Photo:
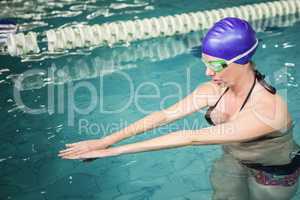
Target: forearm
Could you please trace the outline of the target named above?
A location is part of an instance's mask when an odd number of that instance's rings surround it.
[[[179,147],[191,145],[192,143],[192,139],[191,135],[187,134],[182,134],[182,132],[174,132],[169,134],[158,137],[144,141],[131,144],[124,145],[116,147],[113,147],[113,151],[116,152],[117,155],[124,154],[140,152],[149,151]]]
[[[153,129],[162,125],[167,122],[165,114],[162,112],[154,112],[140,120],[137,121],[125,128],[113,134],[106,137],[105,136],[105,140],[106,140],[113,144],[118,142],[122,140],[140,133]]]
[[[195,130],[184,130],[175,132],[165,135],[144,141],[131,144],[124,145],[112,148],[113,152],[117,155],[132,153],[157,150],[171,148],[186,146],[191,145],[199,145],[218,144],[225,143],[226,139],[225,140],[220,131],[214,130],[216,133],[212,133],[208,127],[203,129]]]

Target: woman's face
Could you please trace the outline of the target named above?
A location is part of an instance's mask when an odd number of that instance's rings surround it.
[[[238,72],[239,67],[235,66],[240,64],[232,63],[222,70],[223,71],[217,72],[213,71],[213,70],[206,66],[206,75],[210,77],[211,77],[212,81],[217,84],[220,85],[224,85],[228,86],[233,85],[239,73]],[[210,61],[214,61],[219,60],[221,59],[202,53],[202,59],[203,59],[208,62]]]

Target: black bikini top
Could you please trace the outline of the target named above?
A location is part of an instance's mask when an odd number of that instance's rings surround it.
[[[256,80],[267,90],[271,93],[274,94],[276,94],[276,90],[273,86],[269,85],[265,80],[264,81],[265,75],[261,74],[259,71],[255,70],[254,69],[255,77],[255,78],[253,83],[242,105],[240,109],[240,111],[243,109],[247,102],[253,90],[256,83]],[[205,118],[210,125],[215,125],[211,118],[211,113],[226,92],[228,91],[229,87],[227,87],[225,91],[222,94],[217,101],[213,106],[209,107],[205,115]]]

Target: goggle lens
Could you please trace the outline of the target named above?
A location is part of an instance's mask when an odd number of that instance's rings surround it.
[[[204,64],[215,72],[220,72],[225,68],[227,67],[227,64],[225,60],[208,61],[205,61],[203,58],[202,60]]]

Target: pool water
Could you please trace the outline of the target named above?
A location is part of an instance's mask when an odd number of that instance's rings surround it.
[[[29,58],[19,58],[1,55],[0,76],[0,118],[1,122],[0,180],[1,188],[0,199],[70,199],[74,200],[97,199],[106,200],[149,199],[153,200],[170,199],[182,200],[187,199],[209,199],[212,191],[209,179],[212,162],[222,154],[220,145],[195,146],[125,155],[101,159],[87,163],[79,161],[61,160],[57,155],[58,151],[64,148],[64,144],[82,140],[99,138],[112,133],[152,112],[168,107],[184,97],[200,84],[208,79],[205,75],[204,67],[200,60],[191,53],[191,49],[197,46],[204,33],[200,32],[185,35],[135,42],[128,47],[120,45],[112,48],[104,47],[91,50],[86,49],[63,55],[40,55],[39,59]],[[43,31],[69,23],[82,22],[92,24],[123,19],[133,19],[139,17],[146,17],[231,6],[263,1],[238,1],[225,3],[205,1],[198,2],[190,1],[168,1],[164,3],[150,1],[124,1],[104,2],[82,1],[61,1],[48,7],[39,2],[34,10],[30,1],[19,3],[7,3],[0,16],[16,18],[24,30]],[[300,31],[300,21],[291,26],[283,27],[278,26],[268,27],[258,34],[260,45],[254,58],[257,68],[266,75],[267,80],[273,84],[286,100],[295,125],[294,138],[300,144],[300,120],[298,103],[300,99],[300,73],[299,66],[300,42],[298,38]],[[123,141],[115,145],[127,144],[151,138],[185,128],[199,128],[208,126],[203,116],[202,110],[185,118],[158,129],[141,134]],[[28,73],[34,74],[23,81],[21,90],[16,89],[15,81]],[[33,109],[35,114],[27,114],[17,98],[19,93],[24,105]],[[15,12],[8,12],[9,6],[17,8]],[[300,197],[300,189],[294,200]],[[140,99],[131,98],[139,95]],[[28,6],[22,8],[21,3]]]

